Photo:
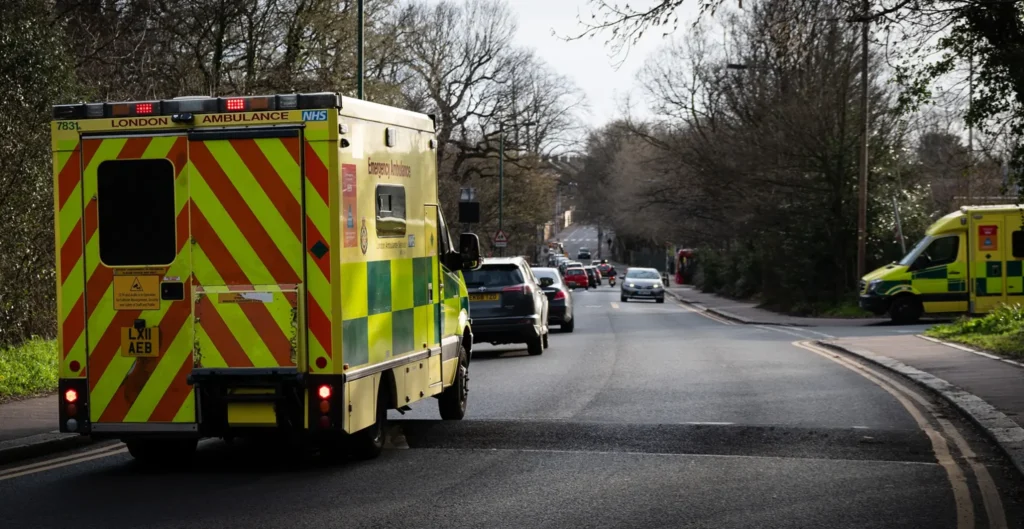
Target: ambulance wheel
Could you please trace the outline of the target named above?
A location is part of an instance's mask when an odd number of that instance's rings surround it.
[[[535,356],[543,354],[544,347],[543,346],[543,339],[541,335],[536,336],[528,338],[527,346],[528,354],[532,356]]]
[[[440,415],[443,420],[460,420],[464,418],[466,412],[468,399],[468,361],[466,352],[464,347],[460,341],[459,350],[459,359],[457,372],[453,384],[443,392],[438,400],[438,404]]]
[[[899,324],[912,324],[917,322],[920,318],[923,312],[923,307],[919,299],[912,296],[903,296],[893,300],[890,310],[890,317],[893,322]]]
[[[141,464],[154,467],[165,467],[169,468],[187,463],[195,453],[199,439],[131,439],[125,441],[130,455]]]
[[[385,443],[386,433],[388,401],[386,390],[383,386],[378,391],[376,410],[376,420],[374,424],[351,435],[352,454],[355,458],[366,460],[373,459],[379,456]]]

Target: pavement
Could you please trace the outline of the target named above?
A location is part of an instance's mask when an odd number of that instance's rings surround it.
[[[745,324],[780,325],[803,327],[847,327],[885,325],[889,323],[889,318],[816,318],[785,315],[761,308],[754,302],[733,300],[713,294],[703,292],[692,286],[686,285],[680,286],[674,285],[667,288],[668,292],[684,302],[700,306],[711,312],[726,318]]]
[[[58,399],[56,395],[44,396],[0,404],[0,464],[78,447],[88,444],[90,440],[81,436],[58,433]]]
[[[419,402],[407,413],[390,412],[390,447],[374,462],[292,463],[286,449],[239,442],[203,441],[193,464],[158,473],[138,467],[118,444],[0,466],[0,518],[10,527],[145,527],[149,528],[356,527],[564,527],[889,528],[1020,527],[1024,524],[1023,481],[1011,462],[976,424],[962,417],[937,394],[911,384],[901,389],[883,380],[892,373],[853,355],[840,354],[814,344],[823,328],[739,324],[681,303],[619,302],[616,288],[574,292],[578,320],[574,333],[554,333],[544,354],[530,357],[522,347],[477,344],[470,367],[470,401],[465,421],[441,421],[434,401]]]

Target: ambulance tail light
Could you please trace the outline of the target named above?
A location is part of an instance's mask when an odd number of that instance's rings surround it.
[[[61,432],[68,433],[89,433],[90,428],[88,408],[88,379],[82,378],[80,379],[60,379],[58,391],[59,397],[59,427]]]
[[[225,100],[225,110],[230,111],[242,111],[246,109],[246,102],[244,98],[233,98]]]
[[[153,103],[139,103],[135,105],[135,111],[136,115],[149,115],[153,114],[154,108]]]
[[[332,394],[332,390],[331,386],[327,385],[321,385],[318,390],[318,394],[321,399],[326,400],[330,398]]]

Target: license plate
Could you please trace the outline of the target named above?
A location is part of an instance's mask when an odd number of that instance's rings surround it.
[[[496,301],[500,299],[500,295],[496,293],[491,294],[470,294],[470,301]]]
[[[122,328],[121,339],[121,352],[122,356],[129,357],[154,358],[159,355],[159,328],[155,327],[138,329],[134,327],[126,327]]]

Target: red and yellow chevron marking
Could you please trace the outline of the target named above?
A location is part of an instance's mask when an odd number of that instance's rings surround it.
[[[189,149],[192,202],[193,270],[197,282],[207,292],[217,293],[220,287],[266,292],[282,291],[284,286],[302,284],[303,267],[301,163],[299,139],[295,138],[264,138],[196,141],[190,142]],[[272,301],[265,303],[216,303],[207,295],[197,306],[197,341],[201,346],[197,357],[204,367],[272,367],[293,365],[291,350],[297,347],[292,314],[294,306],[275,294]],[[311,300],[309,312],[322,312],[316,299]]]
[[[337,167],[332,168],[329,154],[335,143],[326,141],[304,141],[303,156],[306,177],[305,182],[306,213],[305,217],[307,273],[306,293],[308,310],[306,320],[309,331],[307,345],[309,370],[313,373],[335,373],[332,351],[332,312],[331,267],[333,253],[330,249],[332,245],[331,199],[337,192],[332,193],[332,188],[337,189],[330,175],[337,174]],[[329,250],[318,258],[312,251],[319,241]],[[325,359],[321,364],[317,363],[320,358]]]
[[[88,375],[90,386],[90,415],[93,422],[195,422],[192,392],[185,379],[192,364],[191,300],[164,302],[159,310],[137,311],[116,311],[113,307],[113,270],[100,263],[99,252],[96,193],[98,165],[104,161],[116,159],[168,159],[174,164],[176,172],[175,194],[177,222],[177,257],[171,265],[164,267],[164,275],[182,277],[185,281],[185,291],[190,292],[190,249],[188,244],[189,222],[188,178],[181,177],[187,164],[187,140],[179,136],[85,139],[82,144],[82,194],[85,204],[82,226],[86,293],[78,294],[83,301],[88,333]],[[120,331],[139,318],[146,319],[147,326],[160,328],[160,355],[150,359],[125,357],[120,353]],[[72,335],[64,325],[65,338]]]

